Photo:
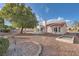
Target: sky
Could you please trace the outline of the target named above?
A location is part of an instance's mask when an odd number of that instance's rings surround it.
[[[46,4],[48,3],[44,3],[42,4],[39,3],[35,4],[26,4],[28,5],[32,8],[34,12],[44,19],[47,20],[53,18],[62,17],[66,19],[77,20],[79,19],[79,4],[71,4],[57,3],[58,4],[54,3],[50,3]]]
[[[79,19],[79,4],[77,3],[68,3],[70,4],[66,3],[29,3],[27,4],[26,2],[26,6],[30,6],[32,8],[32,12],[34,12],[35,13],[38,20],[40,21],[53,19],[57,19],[58,17],[62,18],[68,22],[73,23],[74,21],[78,21]],[[5,4],[0,4],[0,10],[4,5]],[[7,23],[8,23],[8,22],[7,21]]]
[[[39,4],[41,3],[38,3],[34,4],[25,4],[31,7],[33,11],[36,15],[39,21],[40,20],[48,20],[53,19],[51,20],[55,19],[62,18],[65,20],[66,20],[66,22],[70,25],[72,25],[74,22],[79,20],[79,4],[74,3],[76,4],[71,3],[73,4],[63,3],[43,3]]]

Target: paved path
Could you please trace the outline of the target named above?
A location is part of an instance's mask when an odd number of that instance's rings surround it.
[[[10,42],[10,45],[8,50],[6,54],[8,56],[35,56],[40,54],[41,52],[41,46],[40,45],[33,42],[25,42],[17,43],[15,39],[14,42]]]

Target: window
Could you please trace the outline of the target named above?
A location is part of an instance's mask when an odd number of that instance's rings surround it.
[[[59,33],[60,31],[60,26],[59,28]]]
[[[43,31],[43,28],[41,28],[41,31]]]
[[[57,27],[56,28],[55,26],[54,31],[57,32]]]

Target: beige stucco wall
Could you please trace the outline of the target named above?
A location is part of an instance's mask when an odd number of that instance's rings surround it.
[[[68,31],[67,30],[66,26],[60,27],[60,32],[55,32],[54,29],[55,27],[59,28],[59,26],[55,26],[51,27],[49,26],[47,27],[47,31],[48,33],[59,34],[64,34]]]
[[[64,25],[61,29],[61,34],[63,34],[67,33],[67,27],[65,26]]]
[[[47,32],[50,33],[52,32],[52,29],[49,25],[47,28]]]

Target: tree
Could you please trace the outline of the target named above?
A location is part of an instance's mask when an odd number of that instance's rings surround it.
[[[75,21],[75,25],[74,23],[75,27],[79,27],[79,21]]]
[[[20,3],[16,4],[17,3],[13,4],[9,3],[11,4],[5,4],[5,5],[2,9],[0,15],[5,18],[8,19],[10,19],[13,25],[16,27],[21,28],[20,34],[21,33],[23,33],[23,29],[26,28],[33,28],[37,25],[37,21],[36,17],[34,13],[32,13],[32,9],[30,7],[26,7],[25,4]],[[15,24],[16,25],[14,25],[14,24]]]

